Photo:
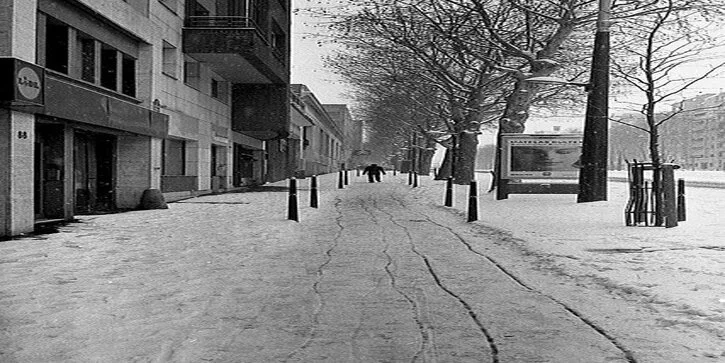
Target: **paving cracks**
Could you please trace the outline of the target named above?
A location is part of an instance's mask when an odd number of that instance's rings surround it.
[[[335,221],[337,228],[331,244],[327,248],[324,253],[324,258],[322,262],[315,270],[315,280],[311,287],[314,294],[316,302],[311,318],[312,322],[308,331],[306,334],[306,338],[298,348],[288,354],[284,362],[293,359],[299,354],[309,347],[315,338],[320,321],[320,316],[325,308],[325,300],[320,288],[324,275],[325,268],[329,265],[333,257],[333,251],[338,247],[344,228],[342,222],[343,214],[340,206],[342,201],[338,196],[333,203],[337,214]]]
[[[504,266],[491,257],[477,250],[460,234],[449,226],[440,223],[432,219],[429,215],[416,211],[414,212],[423,217],[426,221],[445,229],[449,231],[459,242],[465,246],[468,251],[482,258],[490,263],[520,286],[527,290],[545,297],[554,302],[605,338],[619,350],[620,350],[628,362],[633,363],[638,363],[632,352],[625,347],[613,336],[597,324],[586,317],[574,308],[554,297],[530,286],[523,281],[513,273],[505,268]],[[412,210],[406,206],[404,201],[399,198],[393,197],[395,201],[407,210]]]
[[[425,362],[430,361],[435,361],[437,357],[434,330],[427,313],[424,301],[420,296],[419,290],[406,293],[406,287],[400,285],[396,276],[397,266],[389,251],[390,247],[389,236],[385,233],[381,233],[381,237],[384,244],[382,252],[386,259],[384,267],[391,288],[398,294],[403,297],[410,306],[414,322],[417,326],[420,334],[420,339],[417,350],[410,361],[415,362],[421,361]],[[376,226],[380,226],[379,219],[368,206],[367,204],[363,204],[363,208],[367,214],[371,217]],[[373,209],[382,211],[377,205],[377,200],[372,198]],[[407,289],[415,289],[413,286]]]
[[[463,308],[485,339],[489,348],[492,362],[496,363],[500,362],[498,353],[499,349],[492,335],[469,303],[462,297],[444,284],[439,275],[436,271],[428,256],[427,256],[416,247],[413,236],[410,232],[409,228],[398,222],[393,214],[378,207],[377,209],[388,216],[389,221],[402,230],[405,234],[411,251],[421,259],[425,265],[428,272],[433,279],[436,286],[459,303]],[[396,201],[404,207],[403,203],[392,195],[392,199]],[[403,208],[405,211],[410,209]]]

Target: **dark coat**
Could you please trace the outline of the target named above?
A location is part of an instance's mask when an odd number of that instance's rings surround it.
[[[365,167],[363,171],[363,175],[367,174],[372,175],[380,175],[382,172],[383,176],[385,173],[384,169],[376,164],[372,164],[366,167]]]

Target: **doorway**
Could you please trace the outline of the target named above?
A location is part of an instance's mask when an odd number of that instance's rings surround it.
[[[82,131],[76,131],[74,137],[74,178],[73,182],[75,195],[75,214],[101,213],[115,210],[115,173],[116,137],[112,135]]]
[[[36,130],[34,164],[34,211],[36,220],[44,220],[63,219],[65,215],[64,209],[66,170],[64,149],[65,145],[64,139],[65,125],[37,123]]]

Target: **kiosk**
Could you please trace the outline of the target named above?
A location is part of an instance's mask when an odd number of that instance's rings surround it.
[[[501,134],[499,158],[500,172],[496,175],[497,181],[497,200],[507,199],[509,194],[577,194],[579,189],[578,182],[582,144],[582,135],[578,134]]]

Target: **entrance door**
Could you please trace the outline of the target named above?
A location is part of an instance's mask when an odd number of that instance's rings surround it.
[[[254,163],[253,150],[247,149],[238,144],[234,144],[233,168],[234,166],[233,180],[234,186],[240,186],[244,185],[246,179],[250,179],[254,178]]]
[[[64,186],[65,180],[64,145],[64,125],[38,123],[36,127],[36,133],[34,167],[34,178],[35,182],[34,197],[35,220],[60,219],[64,218]]]
[[[115,210],[114,179],[115,153],[116,141],[113,135],[76,131],[74,139],[74,171],[75,213],[82,214],[110,211]]]
[[[211,187],[212,191],[216,194],[221,189],[220,182],[218,175],[218,167],[219,163],[218,156],[218,151],[219,147],[215,145],[211,145],[210,165]]]

